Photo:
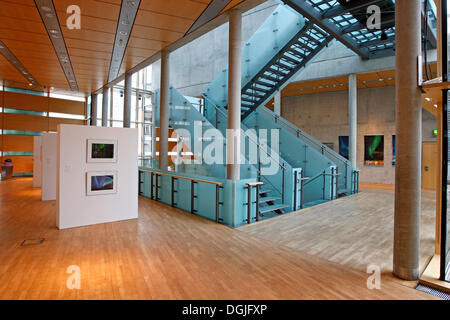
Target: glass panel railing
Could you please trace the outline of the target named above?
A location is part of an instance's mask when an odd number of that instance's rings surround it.
[[[283,158],[295,167],[301,167],[305,172],[306,176],[314,176],[325,167],[336,165],[338,172],[338,191],[343,192],[347,190],[351,193],[352,183],[352,167],[351,162],[315,139],[285,119],[277,115],[265,107],[261,107],[246,119],[245,123],[250,126],[281,128],[281,132],[280,141],[282,141],[280,149]],[[298,147],[292,148],[293,144]]]
[[[294,36],[305,24],[305,19],[299,14],[287,6],[279,5],[273,13],[244,45],[242,49],[242,88],[275,56],[279,53],[279,52]],[[228,68],[225,68],[207,88],[206,93],[218,106],[223,107],[228,104]]]

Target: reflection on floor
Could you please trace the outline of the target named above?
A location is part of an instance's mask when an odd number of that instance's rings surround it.
[[[368,290],[366,285],[369,274],[349,269],[331,262],[254,237],[246,233],[223,226],[144,198],[139,201],[140,219],[60,231],[55,228],[55,202],[40,202],[40,190],[33,189],[31,178],[0,182],[0,299],[280,299],[432,299],[433,297],[400,284],[389,279],[383,279],[381,290]],[[66,285],[69,275],[66,270],[73,265],[80,266],[81,290],[69,290]],[[20,246],[24,239],[46,238],[42,245]]]
[[[377,265],[387,274],[392,272],[393,238],[394,204],[394,191],[393,187],[377,186],[362,187],[359,194],[326,203],[273,219],[238,228],[248,234],[297,251],[302,253],[306,253],[357,270],[366,272],[368,265]],[[430,191],[423,191],[422,198],[421,235],[420,263],[422,272],[434,253],[435,219],[435,193]]]

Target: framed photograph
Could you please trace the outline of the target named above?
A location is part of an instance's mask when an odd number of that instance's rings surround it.
[[[117,162],[118,146],[118,140],[101,140],[87,139],[87,163],[113,163]]]
[[[94,172],[87,172],[86,177],[87,175],[87,195],[90,196],[109,194],[113,194],[117,193],[117,171],[96,171]]]
[[[339,136],[339,153],[340,155],[348,160],[349,158],[349,136]]]
[[[364,136],[365,148],[365,153],[364,164],[370,166],[384,166],[384,135],[376,135],[372,136]]]

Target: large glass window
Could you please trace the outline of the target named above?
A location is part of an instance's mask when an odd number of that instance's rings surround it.
[[[450,169],[449,165],[450,161],[450,145],[449,140],[450,114],[448,106],[450,102],[448,90],[443,90],[443,120],[442,124],[443,130],[443,155],[444,161],[442,171],[442,188],[443,192],[442,197],[442,203],[441,238],[441,280],[445,280],[450,282],[450,213],[449,207],[450,201]],[[450,34],[450,26],[448,18],[450,11],[450,0],[444,0],[442,3],[442,37],[443,61],[442,66],[443,82],[447,82],[450,64],[450,47],[448,39]]]
[[[132,94],[131,101],[132,107],[130,111],[131,127],[138,129],[139,136],[138,145],[138,154],[141,159],[150,159],[152,154],[151,138],[152,128],[152,97],[153,93],[151,91],[151,66],[150,66],[132,75]],[[113,127],[123,127],[124,99],[124,80],[115,86],[111,92],[110,105],[109,125]]]

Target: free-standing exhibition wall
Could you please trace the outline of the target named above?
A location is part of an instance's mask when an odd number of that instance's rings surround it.
[[[42,187],[42,160],[41,156],[42,148],[42,137],[40,136],[34,136],[33,139],[33,187],[38,188]]]
[[[138,218],[138,134],[137,129],[99,127],[62,124],[58,126],[57,201],[57,228],[62,229]]]
[[[42,138],[42,152],[41,156],[42,162],[42,201],[56,200],[56,180],[57,172],[56,174],[57,160],[57,133],[43,133]]]

